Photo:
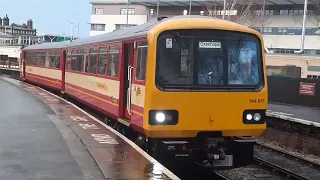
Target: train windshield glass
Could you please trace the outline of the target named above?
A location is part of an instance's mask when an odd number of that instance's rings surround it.
[[[263,73],[261,47],[261,42],[255,35],[230,31],[214,30],[180,30],[178,31],[167,31],[160,34],[157,44],[157,60],[156,83],[158,87],[165,88],[190,88],[194,89],[209,88],[253,88],[255,89],[261,87],[263,83]]]

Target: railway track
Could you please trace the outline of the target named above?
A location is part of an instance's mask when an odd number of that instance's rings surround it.
[[[265,168],[269,168],[273,171],[275,171],[285,177],[290,177],[290,179],[297,179],[301,180],[314,179],[320,179],[320,165],[306,159],[303,159],[299,156],[290,153],[286,151],[270,147],[260,143],[260,144],[256,143],[255,150],[254,161],[258,164],[264,166]]]
[[[260,158],[254,157],[254,161],[260,164],[261,165],[262,165],[273,170],[275,170],[279,173],[280,173],[284,176],[292,179],[303,180],[308,180],[308,179],[302,176],[291,171],[287,170],[282,167],[279,166],[275,164],[273,164],[265,160]]]
[[[237,179],[284,179],[311,180],[320,179],[320,166],[319,164],[304,158],[301,158],[301,156],[295,155],[288,152],[259,143],[255,144],[255,149],[254,160],[255,164],[249,166],[238,168],[232,170],[220,171],[216,171],[215,174],[218,178],[226,180]]]

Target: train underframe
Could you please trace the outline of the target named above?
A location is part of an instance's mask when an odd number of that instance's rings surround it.
[[[254,141],[251,139],[245,139],[238,137],[223,137],[221,132],[200,132],[197,137],[191,138],[169,138],[163,139],[149,138],[144,135],[129,128],[117,122],[117,123],[112,125],[117,131],[125,135],[133,141],[140,147],[147,151],[149,154],[162,163],[174,165],[175,164],[195,165],[213,169],[230,169],[240,167],[251,164],[253,164]]]

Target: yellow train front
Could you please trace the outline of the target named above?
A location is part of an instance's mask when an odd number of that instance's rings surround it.
[[[267,84],[262,36],[257,32],[244,26],[230,22],[206,17],[196,17],[184,18],[178,17],[165,20],[154,27],[148,33],[148,58],[147,56],[143,130],[144,129],[146,135],[149,149],[155,156],[173,160],[172,158],[191,160],[200,165],[208,165],[225,168],[243,166],[252,162],[253,152],[253,142],[238,137],[245,136],[260,136],[266,128],[265,117],[268,102],[267,89]]]

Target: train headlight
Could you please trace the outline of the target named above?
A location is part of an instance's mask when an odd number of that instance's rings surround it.
[[[156,121],[158,121],[160,123],[164,122],[165,118],[165,114],[161,112],[160,112],[156,114]]]
[[[260,113],[255,113],[253,117],[253,118],[255,121],[259,121],[261,118],[261,117]]]
[[[246,117],[246,119],[250,121],[251,119],[252,121],[252,115],[251,114],[247,114]]]
[[[263,124],[265,123],[266,111],[267,110],[245,110],[243,113],[243,123],[246,124]]]
[[[149,124],[152,125],[176,125],[178,122],[178,111],[174,110],[150,110],[149,113]]]

